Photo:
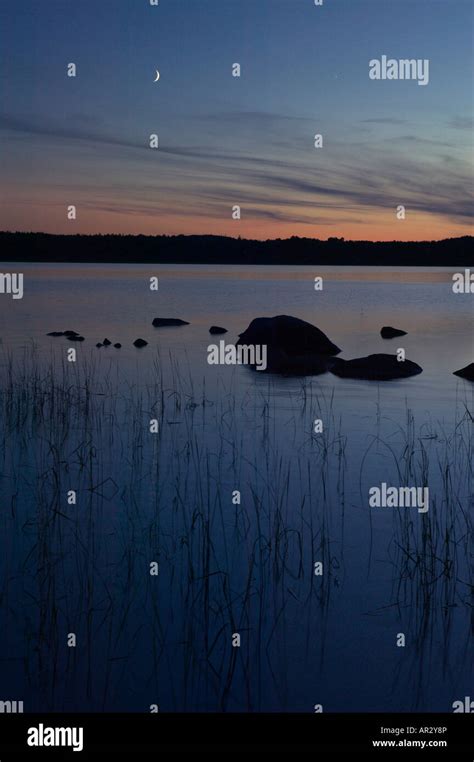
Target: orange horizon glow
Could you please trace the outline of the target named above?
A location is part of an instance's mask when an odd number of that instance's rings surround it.
[[[451,222],[444,217],[440,218],[433,215],[407,211],[406,220],[397,220],[393,211],[368,210],[366,219],[338,223],[337,219],[331,224],[274,221],[246,218],[246,210],[242,207],[242,219],[236,222],[228,216],[219,218],[213,217],[168,215],[164,217],[156,216],[94,210],[81,211],[78,206],[78,218],[75,222],[65,219],[64,206],[48,205],[44,209],[33,203],[30,208],[23,204],[17,205],[2,205],[9,222],[7,229],[0,223],[1,232],[21,232],[66,235],[80,234],[85,235],[146,235],[150,236],[169,235],[210,235],[259,240],[284,239],[295,237],[325,240],[331,237],[340,237],[353,241],[398,241],[405,242],[429,241],[473,235],[472,225]]]

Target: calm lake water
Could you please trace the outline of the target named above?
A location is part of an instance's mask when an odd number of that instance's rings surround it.
[[[148,711],[153,703],[165,711],[309,711],[321,703],[324,711],[451,711],[452,702],[472,694],[470,518],[474,495],[472,474],[474,386],[452,374],[474,360],[474,297],[452,293],[452,269],[261,267],[41,265],[2,263],[2,272],[24,272],[24,299],[0,296],[1,447],[0,598],[1,700],[24,700],[26,711]],[[206,347],[223,339],[232,344],[255,316],[293,315],[317,325],[340,348],[344,359],[402,348],[424,371],[413,378],[381,383],[341,379],[329,374],[296,378],[253,372],[246,367],[208,366]],[[369,508],[368,490],[384,482],[394,486],[429,486],[431,506],[425,515],[412,508]],[[80,344],[45,336],[51,330],[78,330],[87,340]],[[189,321],[188,327],[154,329],[153,317],[176,317]],[[407,335],[387,342],[379,336],[383,324],[407,330]],[[210,337],[212,323],[229,329],[224,336]],[[95,348],[106,337],[123,348]],[[68,346],[77,349],[77,363],[65,360]],[[323,291],[314,291],[314,277],[324,276]],[[149,291],[151,276],[159,276],[159,291]],[[150,343],[141,350],[132,346],[138,336]],[[323,433],[314,434],[314,420],[323,421]],[[158,419],[158,434],[149,433],[151,419]],[[150,576],[150,563],[157,561],[158,576]],[[76,490],[76,504],[68,502],[68,490]],[[76,636],[76,647],[67,647],[70,633]],[[322,561],[323,576],[313,573]]]

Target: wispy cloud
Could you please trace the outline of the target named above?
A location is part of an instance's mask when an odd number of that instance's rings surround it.
[[[448,122],[448,126],[454,129],[459,130],[472,130],[474,126],[474,120],[472,116],[455,116]]]
[[[114,135],[95,121],[85,118],[59,124],[31,118],[19,118],[1,114],[0,128],[11,133],[29,133],[51,144],[60,139],[100,148],[100,157],[77,155],[76,162],[90,161],[90,171],[97,181],[77,186],[89,207],[128,214],[222,215],[222,204],[240,203],[245,206],[249,217],[290,222],[312,223],[318,214],[318,224],[334,224],[335,214],[349,215],[353,224],[370,210],[394,209],[399,203],[411,210],[432,214],[465,224],[473,215],[471,171],[445,151],[440,157],[437,147],[452,149],[456,144],[411,134],[402,135],[388,147],[382,136],[379,141],[351,142],[329,137],[323,150],[310,152],[299,143],[286,150],[280,140],[268,140],[257,155],[237,142],[232,147],[204,145],[161,145],[151,158],[147,141]],[[246,119],[260,121],[286,119],[281,115],[247,111]],[[364,122],[385,123],[379,117]],[[223,118],[234,118],[228,112]]]
[[[407,124],[407,120],[400,118],[391,118],[380,117],[376,118],[368,118],[360,121],[363,124],[377,124],[398,125]]]

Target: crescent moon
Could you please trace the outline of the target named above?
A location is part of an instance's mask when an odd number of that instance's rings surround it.
[[[155,78],[154,82],[158,82],[158,81],[160,78],[160,73],[157,69],[156,72],[156,80]]]

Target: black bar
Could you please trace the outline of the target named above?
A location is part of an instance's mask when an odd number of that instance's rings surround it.
[[[265,747],[306,748],[316,750],[335,751],[340,750],[348,754],[355,750],[378,756],[415,753],[422,759],[473,760],[474,717],[470,714],[275,714],[157,714],[33,714],[1,715],[0,720],[0,761],[5,762],[26,758],[37,759],[95,759],[106,753],[117,753],[117,760],[136,750],[141,751],[138,760],[156,759],[156,752],[162,749],[184,749],[191,747],[252,748],[258,752]],[[42,724],[44,730],[37,740],[56,738],[47,728],[83,728],[82,749],[75,753],[72,747],[30,746],[26,743],[29,736],[32,740]],[[79,735],[68,738],[78,746]],[[382,745],[373,742],[395,742]]]

